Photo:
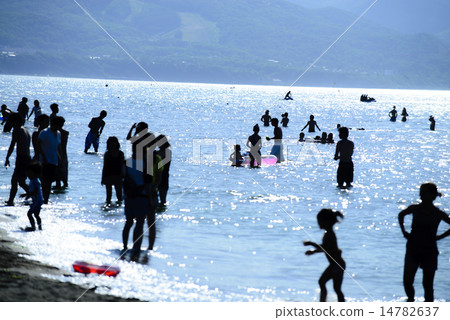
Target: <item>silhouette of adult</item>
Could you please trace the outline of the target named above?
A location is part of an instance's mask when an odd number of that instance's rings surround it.
[[[103,109],[100,113],[99,117],[96,117],[92,118],[88,126],[90,130],[86,137],[85,142],[85,148],[84,152],[87,153],[92,144],[96,153],[97,151],[98,153],[99,142],[100,136],[102,132],[105,125],[105,123],[103,119],[107,116],[107,112]]]
[[[250,137],[249,135],[246,145],[249,149],[250,147],[250,168],[254,168],[255,166],[255,158],[256,160],[256,166],[260,166],[261,164],[261,155],[262,141],[260,136],[259,135],[260,128],[259,127],[257,123],[253,128],[253,133]]]
[[[401,230],[404,236],[407,240],[403,280],[405,291],[408,297],[408,302],[414,302],[415,291],[413,286],[415,275],[419,267],[423,269],[423,285],[425,293],[425,302],[432,302],[434,299],[433,285],[435,273],[437,269],[439,251],[436,242],[450,235],[450,229],[437,237],[438,226],[442,220],[450,225],[450,216],[434,206],[433,202],[436,198],[441,195],[437,190],[436,184],[431,183],[421,184],[420,192],[421,203],[409,206],[407,209],[401,211],[398,217]],[[412,227],[410,232],[407,232],[404,225],[404,217],[412,213]]]
[[[16,159],[15,168],[11,180],[11,187],[9,199],[6,202],[7,205],[12,206],[14,205],[14,201],[18,188],[18,184],[28,193],[28,185],[26,184],[27,172],[27,168],[31,161],[30,152],[30,143],[31,139],[28,130],[23,125],[23,117],[18,113],[12,113],[9,117],[13,127],[12,139],[8,150],[5,162],[5,167],[10,165],[9,157],[11,156],[16,145]]]
[[[274,135],[272,138],[266,137],[267,141],[268,140],[274,139],[274,144],[271,151],[270,155],[275,155],[277,158],[277,163],[284,161],[283,150],[283,146],[282,141],[283,135],[281,127],[278,126],[278,119],[276,118],[272,118],[271,123],[274,128]]]
[[[396,106],[393,106],[393,109],[389,112],[390,120],[390,121],[395,122],[397,117],[397,115]]]
[[[20,114],[24,121],[28,118],[28,116],[29,108],[27,104],[28,100],[26,97],[23,97],[21,101],[18,106],[17,111]]]
[[[28,116],[27,121],[33,114],[35,115],[34,120],[34,127],[37,127],[38,125],[38,120],[37,122],[38,117],[42,114],[42,110],[40,106],[40,104],[38,100],[34,100],[34,105],[31,112]]]
[[[269,114],[269,110],[266,110],[264,115],[261,118],[261,120],[266,127],[270,126],[271,119],[272,119],[270,115]]]

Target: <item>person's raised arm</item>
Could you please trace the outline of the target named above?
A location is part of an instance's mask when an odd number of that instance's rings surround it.
[[[135,129],[137,125],[137,123],[134,123],[130,129],[127,135],[127,138],[125,139],[130,140],[132,136],[133,129]]]
[[[407,239],[409,238],[410,234],[405,230],[404,223],[404,217],[407,215],[412,213],[411,206],[403,210],[399,213],[398,218],[399,224],[404,237]]]

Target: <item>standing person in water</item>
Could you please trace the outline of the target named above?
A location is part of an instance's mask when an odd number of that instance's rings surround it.
[[[274,128],[274,137],[271,138],[267,137],[266,138],[268,141],[272,139],[274,140],[274,144],[271,151],[270,155],[275,155],[277,158],[277,163],[284,161],[282,140],[283,136],[282,130],[278,125],[278,119],[274,117],[271,121],[272,125]]]
[[[55,119],[57,128],[61,135],[61,142],[59,147],[60,161],[58,165],[58,169],[56,181],[56,187],[59,188],[63,187],[66,188],[68,187],[68,165],[67,146],[69,134],[68,130],[62,129],[65,123],[65,119],[60,116],[56,116]]]
[[[52,183],[57,180],[58,169],[58,165],[61,159],[59,152],[60,148],[59,148],[61,141],[61,134],[58,129],[58,123],[57,116],[50,121],[50,127],[40,132],[38,138],[38,153],[43,167],[42,172],[42,187],[44,202],[44,204],[47,204],[49,199]]]
[[[434,131],[435,129],[435,123],[436,123],[434,118],[432,115],[429,117],[430,125],[430,130]]]
[[[50,120],[54,118],[58,115],[59,111],[59,105],[56,103],[52,103],[50,106],[51,111],[52,111],[49,117],[50,117]]]
[[[112,187],[114,186],[116,193],[118,205],[122,202],[123,198],[122,193],[122,182],[123,176],[122,171],[125,163],[124,154],[120,149],[120,144],[118,138],[114,136],[110,136],[107,141],[107,150],[104,155],[104,163],[102,173],[102,177],[101,184],[106,187],[106,204],[107,206],[111,205],[112,191]]]
[[[38,127],[32,134],[32,143],[34,151],[34,155],[33,160],[38,161],[39,161],[40,157],[39,156],[39,135],[44,129],[48,128],[49,124],[49,116],[45,114],[43,114],[38,117],[37,122],[38,120]]]
[[[246,145],[250,150],[250,168],[253,168],[261,166],[261,155],[262,141],[260,136],[259,135],[260,128],[259,127],[257,123],[253,128],[253,135],[249,136]],[[256,167],[255,164],[255,158],[256,160]]]
[[[164,167],[161,173],[161,176],[159,184],[157,188],[158,189],[159,203],[159,207],[165,207],[167,200],[167,195],[169,187],[169,172],[171,163],[172,155],[172,151],[170,148],[171,146],[166,136],[164,135],[160,135],[156,138],[157,142],[157,145],[159,145],[159,149],[157,153],[164,163]]]
[[[310,119],[307,123],[303,128],[301,131],[303,131],[306,127],[310,127],[308,128],[308,132],[315,132],[315,126],[320,132],[321,130],[314,119],[314,115],[310,115]]]
[[[261,117],[261,121],[263,122],[266,127],[270,126],[271,119],[272,119],[270,115],[269,114],[269,110],[266,110],[264,115]]]
[[[324,252],[330,264],[325,270],[319,280],[320,290],[320,302],[326,302],[327,294],[326,284],[329,280],[333,279],[333,287],[337,295],[339,303],[345,301],[344,295],[341,289],[346,264],[342,257],[342,251],[338,248],[337,239],[333,228],[334,224],[338,222],[338,217],[342,219],[344,218],[343,214],[337,211],[334,211],[330,209],[322,209],[317,216],[319,227],[325,231],[321,245],[308,241],[304,241],[304,246],[313,246],[316,250],[309,250],[304,253],[307,255]]]
[[[339,137],[341,140],[337,142],[334,160],[340,160],[337,172],[337,177],[338,187],[342,188],[345,181],[347,189],[349,186],[350,188],[353,181],[354,166],[352,161],[352,157],[354,149],[354,143],[348,139],[349,131],[347,127],[341,127],[339,130]]]
[[[28,185],[26,184],[27,172],[27,168],[31,161],[30,152],[30,143],[31,139],[28,130],[23,125],[24,121],[21,115],[17,113],[12,113],[9,118],[13,126],[12,139],[7,154],[5,162],[5,167],[10,165],[9,159],[13,152],[16,145],[16,159],[15,168],[11,180],[11,188],[9,198],[5,205],[14,206],[14,199],[18,189],[18,185],[28,193]]]
[[[289,122],[288,115],[287,111],[286,113],[282,114],[282,117],[281,124],[283,127],[287,127],[287,126]]]
[[[404,236],[407,240],[403,280],[404,288],[408,298],[408,302],[414,302],[415,291],[413,286],[415,275],[419,267],[423,269],[423,284],[426,302],[434,302],[433,283],[438,264],[438,255],[439,253],[436,242],[450,235],[450,229],[441,235],[437,235],[438,227],[441,221],[443,221],[450,225],[450,216],[434,206],[433,202],[436,198],[441,195],[438,191],[436,185],[432,183],[427,183],[420,186],[420,193],[421,203],[409,206],[407,209],[401,211],[398,217],[401,230]],[[404,217],[412,213],[412,223],[411,232],[407,232],[404,225]]]
[[[395,122],[397,117],[397,115],[396,106],[393,106],[393,109],[389,112],[390,120],[390,121]]]
[[[92,144],[96,153],[97,151],[98,153],[99,142],[100,136],[102,132],[105,125],[105,123],[103,119],[107,116],[107,112],[103,109],[100,113],[99,117],[96,117],[92,118],[88,126],[89,126],[90,130],[86,137],[85,142],[85,148],[84,152],[87,153]]]
[[[12,128],[12,126],[11,121],[8,121],[9,117],[13,112],[13,111],[8,108],[4,103],[1,107],[1,115],[3,119],[1,124],[4,125],[3,130],[3,132],[10,132]]]
[[[27,104],[28,100],[26,97],[23,97],[21,102],[20,102],[18,106],[17,111],[22,117],[24,121],[25,123],[25,121],[28,117],[29,108]]]
[[[406,110],[406,108],[403,108],[402,111],[401,115],[402,117],[402,122],[406,122],[407,121],[407,117],[409,116]]]
[[[38,118],[42,113],[42,112],[39,101],[37,100],[35,100],[34,103],[34,105],[31,112],[28,116],[27,120],[29,120],[29,119],[33,114],[33,112],[35,116],[34,119],[34,127],[37,127],[38,125]]]

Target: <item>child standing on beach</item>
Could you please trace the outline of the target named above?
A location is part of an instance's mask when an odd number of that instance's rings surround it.
[[[337,177],[338,187],[342,188],[344,185],[344,181],[346,184],[346,188],[351,187],[351,182],[353,182],[353,176],[354,168],[352,158],[354,147],[354,143],[348,139],[349,131],[347,127],[339,127],[339,137],[341,140],[337,143],[335,155],[333,160],[340,160],[337,172]]]
[[[421,203],[416,205],[412,205],[400,212],[398,218],[402,233],[407,240],[403,280],[405,291],[408,297],[408,302],[414,302],[415,291],[413,286],[415,275],[419,267],[423,269],[423,284],[426,302],[433,302],[434,298],[433,287],[434,276],[437,269],[439,251],[436,242],[450,235],[450,229],[437,237],[438,226],[442,220],[450,225],[450,216],[434,206],[433,202],[437,196],[441,196],[437,189],[436,185],[432,183],[427,183],[420,186],[420,193]],[[404,217],[409,214],[412,214],[412,225],[411,232],[406,231],[404,225]]]
[[[320,297],[320,302],[325,302],[327,295],[326,283],[331,279],[333,279],[333,286],[338,298],[339,303],[345,301],[344,295],[341,289],[346,264],[341,255],[342,251],[338,248],[336,236],[333,229],[334,224],[338,221],[339,216],[342,220],[344,216],[342,213],[328,209],[322,209],[317,216],[318,223],[320,228],[325,230],[322,243],[321,245],[308,241],[304,241],[304,246],[313,246],[316,250],[309,250],[304,253],[308,256],[317,253],[324,252],[330,264],[325,270],[319,280],[320,290],[321,288]]]
[[[106,205],[110,205],[112,196],[112,186],[114,186],[116,193],[117,199],[119,204],[123,201],[122,192],[122,169],[124,165],[124,153],[120,149],[120,144],[118,138],[114,136],[110,136],[107,141],[107,150],[104,155],[104,163],[103,167],[101,184],[106,186]]]
[[[38,226],[39,230],[42,230],[42,226],[41,222],[40,213],[41,207],[44,201],[41,187],[41,183],[38,177],[41,175],[42,168],[40,162],[32,162],[27,169],[27,174],[30,180],[29,185],[28,192],[20,196],[27,199],[31,197],[32,201],[30,208],[27,215],[30,221],[31,227],[26,227],[24,231],[36,231],[36,224],[33,215],[36,219]]]

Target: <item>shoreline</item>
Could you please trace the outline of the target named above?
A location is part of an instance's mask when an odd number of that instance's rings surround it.
[[[29,255],[26,248],[18,244],[16,240],[8,236],[6,230],[0,229],[0,302],[108,302],[135,302],[141,300],[135,299],[127,299],[110,295],[96,294],[92,288],[85,293],[86,288],[67,282],[63,282],[45,277],[44,274],[53,275],[61,275],[70,277],[71,275],[55,267],[47,265],[23,256],[24,255]],[[0,215],[0,219],[4,218]]]

